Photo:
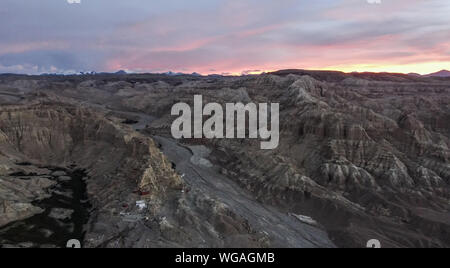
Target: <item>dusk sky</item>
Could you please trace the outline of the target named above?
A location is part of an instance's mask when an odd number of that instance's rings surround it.
[[[163,1],[147,0],[83,0],[79,3],[75,0],[0,0],[0,73],[6,72],[36,74],[47,72],[66,73],[85,71],[109,71],[124,70],[138,72],[196,72],[204,74],[217,73],[241,74],[290,68],[309,69],[329,69],[345,71],[362,71],[415,72],[423,74],[450,68],[450,0],[232,0],[167,0]]]

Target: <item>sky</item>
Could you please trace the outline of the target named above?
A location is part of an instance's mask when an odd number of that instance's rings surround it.
[[[450,68],[450,0],[203,0],[0,0],[0,72],[36,74],[45,73],[71,73],[84,71],[111,72],[122,70],[133,72],[176,72],[210,74],[250,74],[291,68],[325,70],[419,73],[424,74]]]

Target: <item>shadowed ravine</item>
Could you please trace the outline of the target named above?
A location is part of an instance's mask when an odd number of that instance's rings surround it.
[[[20,246],[46,247],[65,247],[68,240],[73,239],[83,241],[85,233],[85,224],[88,222],[89,216],[90,205],[87,199],[86,185],[82,178],[86,178],[86,173],[82,170],[76,169],[68,170],[60,168],[47,168],[54,172],[65,173],[66,179],[61,180],[61,176],[50,175],[47,178],[58,183],[50,189],[51,197],[45,199],[40,201],[33,202],[32,204],[45,210],[44,212],[36,215],[24,220],[14,222],[5,226],[0,229],[0,246],[4,247],[9,245]],[[34,179],[23,176],[15,176],[18,180],[23,179],[30,180]]]

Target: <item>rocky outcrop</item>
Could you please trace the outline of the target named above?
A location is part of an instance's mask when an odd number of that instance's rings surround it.
[[[0,111],[0,135],[2,139],[0,143],[0,155],[9,156],[2,163],[2,178],[0,182],[0,197],[2,205],[2,219],[0,226],[27,218],[43,211],[39,206],[31,205],[31,202],[50,197],[47,189],[55,183],[41,177],[27,177],[25,181],[16,177],[22,173],[30,173],[32,169],[42,176],[42,170],[37,167],[56,166],[61,167],[76,166],[87,171],[89,177],[86,181],[89,197],[95,208],[93,214],[101,214],[111,206],[121,206],[120,192],[128,189],[130,193],[137,190],[147,192],[144,198],[151,200],[155,210],[165,202],[169,191],[181,188],[183,183],[180,177],[172,170],[170,162],[159,151],[152,140],[135,132],[130,128],[120,124],[118,119],[107,119],[104,114],[66,104],[55,103],[24,106],[2,107]],[[16,163],[32,163],[22,167]],[[136,195],[135,199],[143,198]]]
[[[431,126],[429,114],[433,114],[438,118],[446,118],[449,113],[447,104],[450,100],[448,89],[443,90],[441,85],[416,85],[408,83],[409,88],[400,83],[345,80],[341,83],[327,83],[318,81],[308,76],[296,76],[290,75],[283,78],[268,77],[264,82],[258,80],[259,94],[269,96],[280,95],[282,111],[280,118],[281,130],[280,147],[272,153],[260,152],[252,143],[224,140],[213,144],[225,150],[229,155],[218,157],[218,161],[244,187],[251,189],[260,198],[270,203],[290,208],[295,207],[298,213],[313,215],[327,227],[337,244],[344,246],[360,246],[372,236],[376,236],[390,246],[446,246],[449,242],[447,235],[441,237],[436,233],[417,236],[412,217],[425,217],[416,213],[415,206],[431,208],[442,218],[449,212],[449,168],[447,126],[438,128]],[[426,219],[428,228],[437,228],[448,235],[450,226],[443,226],[432,217]],[[368,229],[360,232],[344,227],[355,225]],[[390,227],[399,230],[399,235],[392,235]],[[279,89],[274,85],[284,85]],[[404,244],[405,239],[411,244]]]

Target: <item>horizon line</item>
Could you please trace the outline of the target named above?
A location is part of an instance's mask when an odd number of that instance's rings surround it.
[[[297,71],[320,72],[331,72],[347,74],[386,74],[409,75],[415,75],[423,77],[441,72],[450,72],[450,70],[444,69],[438,70],[434,72],[423,74],[418,73],[414,72],[397,72],[381,71],[377,72],[373,71],[345,71],[337,69],[313,69],[291,68],[284,68],[286,69],[270,70],[261,71],[259,70],[249,71],[245,70],[238,73],[227,72],[217,73],[210,73],[206,74],[198,72],[187,72],[171,71],[171,70],[163,72],[141,71],[135,71],[123,69],[115,71],[82,71],[63,73],[54,72],[56,73],[43,72],[38,74],[23,73],[19,73],[11,72],[0,73],[0,75],[14,75],[35,76],[56,75],[61,76],[88,75],[111,74],[133,74],[137,75],[144,74],[154,74],[174,76],[190,75],[205,76],[228,76],[233,77],[256,75],[268,74],[285,71]]]

